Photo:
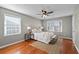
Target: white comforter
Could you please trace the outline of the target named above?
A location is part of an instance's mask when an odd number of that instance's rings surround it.
[[[34,39],[48,44],[52,39],[52,36],[55,34],[48,32],[36,32],[38,33],[34,33]]]

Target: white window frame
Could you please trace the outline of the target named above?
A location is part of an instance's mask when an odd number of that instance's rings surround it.
[[[14,35],[19,34],[21,34],[21,17],[16,16],[12,16],[4,14],[4,36]],[[6,25],[6,21],[7,21],[5,17],[7,16],[9,17],[18,18],[20,21],[19,28],[19,32],[13,33],[8,34],[7,31]],[[11,29],[10,30],[11,32]],[[18,30],[18,29],[17,28],[17,30]]]
[[[48,31],[53,31],[53,32],[62,32],[62,20],[60,19],[60,20],[49,20],[49,21],[47,21],[47,29]],[[52,24],[54,21],[58,21],[58,22],[60,21],[61,22],[61,28],[60,28],[60,31],[56,31],[54,30],[54,25],[52,29],[49,29],[49,25],[50,25],[50,27],[52,27]],[[48,24],[50,24],[48,25]]]

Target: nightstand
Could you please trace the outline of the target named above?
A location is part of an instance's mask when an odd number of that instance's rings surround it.
[[[26,40],[30,39],[34,39],[34,34],[30,33],[26,33],[25,35],[24,33],[24,39]]]

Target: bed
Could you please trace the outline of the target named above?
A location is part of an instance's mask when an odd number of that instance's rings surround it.
[[[52,39],[52,38],[56,36],[57,35],[53,35],[55,34],[51,32],[38,32],[34,33],[34,39],[45,43],[48,44]]]

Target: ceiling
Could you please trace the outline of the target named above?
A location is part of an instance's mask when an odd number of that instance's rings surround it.
[[[75,7],[76,7],[77,4],[0,4],[0,6],[5,8],[19,12],[24,14],[27,15],[34,17],[38,19],[44,19],[44,18],[41,17],[41,15],[36,15],[39,14],[40,14],[42,9],[46,9],[48,11],[53,11],[55,12],[49,15],[51,16],[47,16],[45,19],[51,19],[54,18],[59,17],[72,15]]]

